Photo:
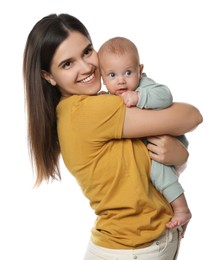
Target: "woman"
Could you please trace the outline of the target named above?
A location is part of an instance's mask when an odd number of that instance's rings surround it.
[[[202,117],[196,108],[188,104],[174,104],[169,108],[157,111],[143,110],[136,108],[126,108],[120,97],[109,95],[96,95],[101,87],[98,59],[97,54],[93,48],[92,41],[86,28],[78,19],[66,14],[57,15],[53,14],[43,18],[34,27],[28,37],[24,55],[24,78],[27,102],[28,120],[28,128],[31,156],[36,167],[37,177],[37,186],[45,179],[60,178],[58,163],[60,152],[68,169],[75,177],[79,183],[85,196],[89,199],[91,207],[95,210],[97,217],[85,259],[145,259],[175,259],[179,242],[178,230],[166,230],[165,225],[171,218],[173,213],[171,207],[149,182],[150,162],[148,151],[139,138],[144,136],[171,135],[181,135],[193,129],[202,121]],[[185,151],[175,139],[169,139],[182,156],[175,158],[167,156],[168,163],[179,166],[185,158]],[[160,140],[152,137],[152,142],[159,144]],[[159,147],[149,146],[156,153]]]

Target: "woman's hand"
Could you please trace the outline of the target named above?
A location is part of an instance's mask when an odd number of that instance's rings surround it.
[[[185,169],[187,160],[188,160],[189,154],[185,146],[175,137],[174,137],[167,135],[162,135],[164,136],[148,137],[147,139],[149,143],[147,146],[151,159],[163,164],[169,165],[173,165],[175,166],[177,171],[181,172]]]

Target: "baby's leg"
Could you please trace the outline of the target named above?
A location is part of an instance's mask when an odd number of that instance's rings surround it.
[[[172,209],[173,207],[174,214],[171,220],[166,225],[167,228],[175,228],[179,226],[182,226],[185,231],[186,227],[192,216],[186,201],[184,194],[181,194],[180,196],[173,201],[171,203]],[[184,235],[184,232],[183,233]]]

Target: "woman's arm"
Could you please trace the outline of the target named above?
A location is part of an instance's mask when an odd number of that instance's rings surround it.
[[[200,124],[203,120],[202,116],[197,108],[189,104],[183,103],[174,103],[170,107],[160,110],[153,110],[141,109],[134,107],[130,108],[126,107],[126,111],[123,129],[123,138],[135,138],[147,136],[154,136],[167,134],[168,135],[176,136],[184,134],[192,130]]]

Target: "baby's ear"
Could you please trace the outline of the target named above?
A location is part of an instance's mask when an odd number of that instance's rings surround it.
[[[140,78],[141,80],[142,76],[144,65],[142,64],[139,65],[140,69]]]

